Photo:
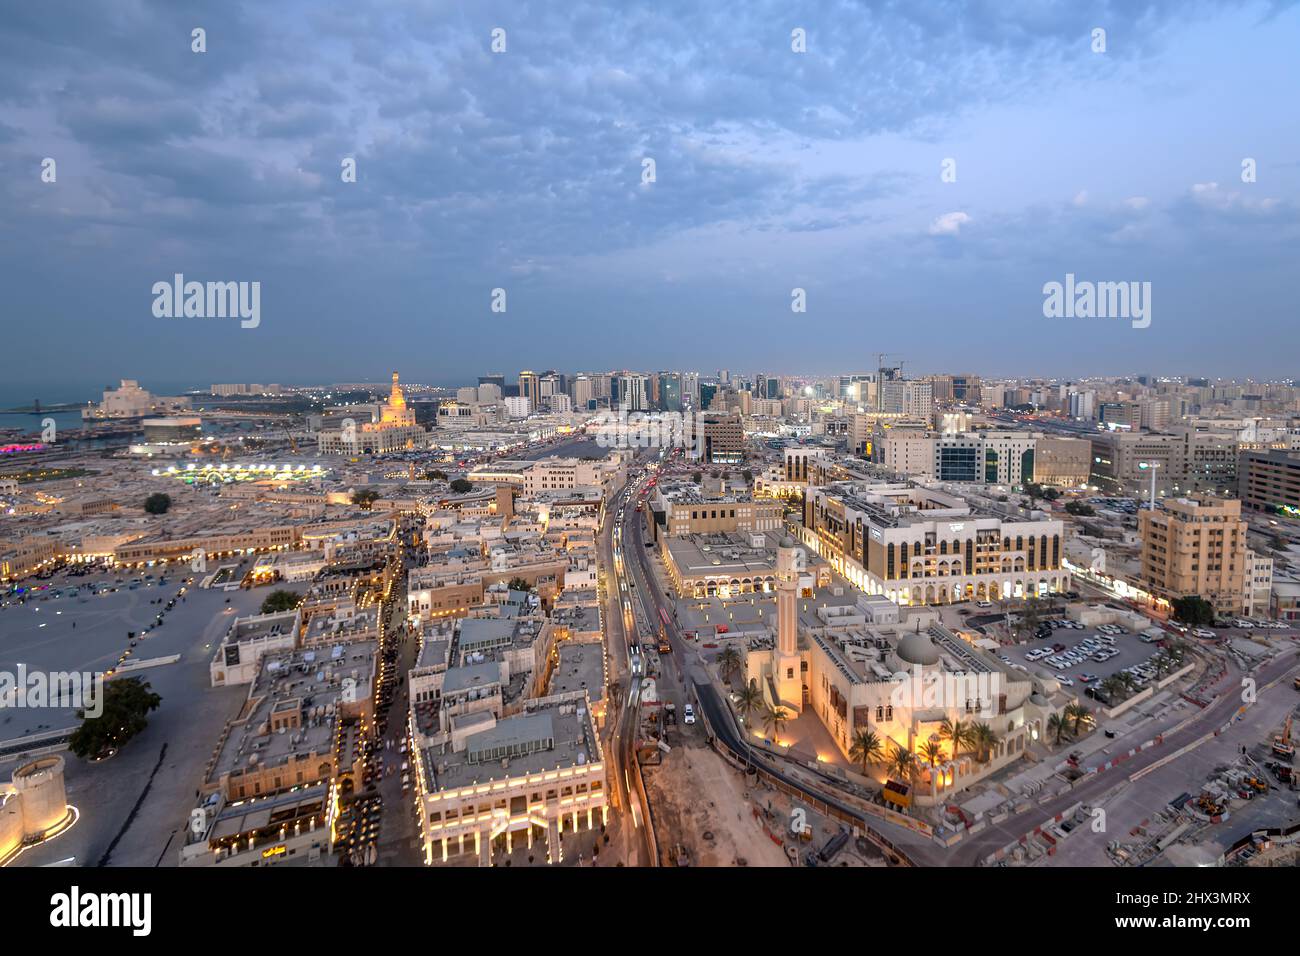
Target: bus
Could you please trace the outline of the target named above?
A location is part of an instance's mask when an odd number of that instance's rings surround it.
[[[660,653],[670,653],[672,649],[669,639],[669,621],[667,613],[661,606],[659,612],[660,623],[658,648]]]

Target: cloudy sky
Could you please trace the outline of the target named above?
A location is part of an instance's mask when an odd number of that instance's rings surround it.
[[[793,3],[573,2],[74,2],[6,3],[0,13],[0,297],[10,385],[103,382],[125,376],[164,382],[376,380],[395,367],[410,381],[447,382],[523,367],[757,369],[817,373],[875,367],[874,352],[897,354],[909,370],[1061,375],[1135,372],[1294,376],[1300,251],[1300,9],[1290,0],[1005,0]],[[235,319],[155,318],[151,286],[177,273],[198,281],[260,281],[261,325],[243,330]],[[1152,283],[1152,322],[1043,317],[1043,283],[1077,278]],[[807,313],[791,312],[792,289],[806,290]],[[356,183],[342,182],[343,159],[356,159]],[[192,52],[193,28],[206,31],[206,53]],[[1256,182],[1242,182],[1242,160],[1255,160]],[[506,312],[491,311],[495,288],[506,290]],[[792,51],[792,30],[806,35],[806,53]],[[1094,52],[1093,29],[1105,29],[1105,53]],[[42,181],[44,159],[55,160],[55,182]],[[505,52],[492,52],[495,28],[504,30]]]

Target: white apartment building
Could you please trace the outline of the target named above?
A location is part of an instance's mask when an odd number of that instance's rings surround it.
[[[413,756],[420,811],[420,824],[426,864],[446,862],[454,856],[472,855],[480,865],[492,865],[495,852],[511,852],[520,840],[531,850],[537,842],[548,863],[563,861],[562,833],[605,826],[608,815],[603,753],[586,690],[526,701],[522,713],[500,719],[489,710],[472,711],[453,719],[448,743],[415,749]]]
[[[508,414],[512,418],[520,419],[525,418],[532,414],[533,408],[531,398],[524,396],[508,396],[503,400]]]
[[[1243,614],[1248,617],[1261,616],[1269,616],[1271,609],[1271,605],[1274,563],[1272,558],[1258,553],[1248,548],[1246,552],[1243,603]]]

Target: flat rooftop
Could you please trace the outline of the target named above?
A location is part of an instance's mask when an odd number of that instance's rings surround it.
[[[553,703],[496,722],[495,726],[468,736],[465,751],[458,753],[442,746],[425,748],[422,762],[426,776],[425,791],[436,792],[590,764],[603,759],[586,699],[577,699]]]
[[[558,645],[558,662],[552,672],[547,694],[556,695],[585,690],[593,703],[601,701],[604,697],[605,677],[604,647],[603,643],[564,641]]]
[[[296,753],[322,753],[331,751],[346,679],[355,679],[357,700],[369,696],[373,681],[377,642],[366,641],[313,650],[296,650],[264,655],[240,720],[225,740],[208,782],[216,782],[225,774],[254,765],[276,765]],[[275,733],[270,730],[273,716],[281,719],[296,712],[300,724],[292,731]]]

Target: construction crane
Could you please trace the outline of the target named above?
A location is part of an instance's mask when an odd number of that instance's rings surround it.
[[[287,426],[284,427],[284,431],[290,443],[292,454],[299,455],[299,449],[295,440]]]

